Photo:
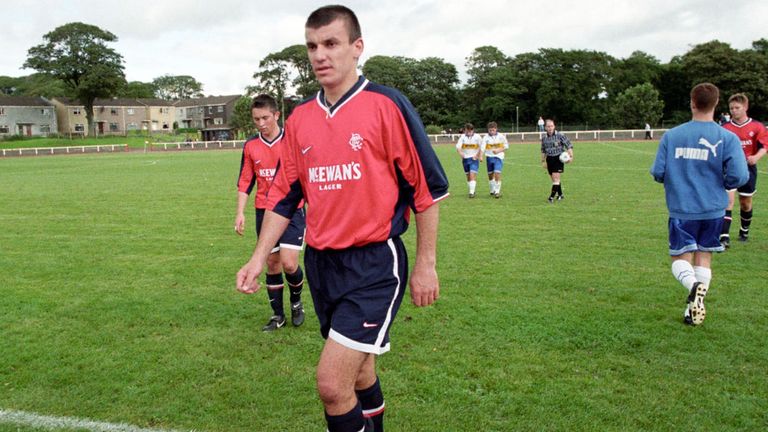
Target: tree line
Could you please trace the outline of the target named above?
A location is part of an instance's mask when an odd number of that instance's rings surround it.
[[[736,50],[727,43],[716,40],[694,46],[687,52],[663,63],[650,54],[637,50],[626,58],[617,58],[600,51],[547,48],[511,56],[494,46],[477,47],[466,59],[467,82],[462,85],[456,66],[436,57],[417,59],[399,56],[372,56],[362,66],[362,73],[373,81],[398,88],[411,100],[427,126],[434,130],[458,128],[467,121],[480,125],[495,120],[506,131],[524,124],[525,129],[532,128],[539,116],[555,119],[558,123],[598,129],[621,128],[642,128],[646,122],[654,126],[669,126],[689,119],[689,89],[697,83],[707,81],[720,87],[723,99],[719,109],[726,112],[726,97],[735,92],[746,93],[750,99],[750,115],[765,120],[768,116],[768,40],[764,38],[753,42],[750,49]],[[79,99],[85,107],[91,125],[93,100],[100,97],[159,98],[173,100],[202,96],[202,84],[190,76],[160,76],[151,82],[125,81],[123,57],[107,44],[118,41],[114,34],[89,24],[71,23],[59,27],[43,36],[44,43],[30,48],[23,67],[37,70],[35,74],[17,78],[0,76],[0,95],[67,96]],[[280,101],[284,119],[294,105],[319,90],[303,45],[297,44],[267,55],[253,75],[255,84],[244,89],[245,96],[237,105],[233,126],[252,131],[248,97],[261,92],[270,93]]]

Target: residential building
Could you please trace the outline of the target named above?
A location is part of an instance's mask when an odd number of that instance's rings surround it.
[[[180,128],[196,128],[201,130],[201,138],[205,141],[230,140],[234,138],[234,130],[229,124],[234,114],[234,106],[241,95],[231,95],[227,96],[215,96],[177,101],[174,105],[176,109],[176,120]]]
[[[18,135],[29,136],[46,136],[57,131],[57,120],[54,107],[50,100],[40,97],[32,97],[4,96],[0,98],[0,136]]]

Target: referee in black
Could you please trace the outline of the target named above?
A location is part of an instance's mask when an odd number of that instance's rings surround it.
[[[567,152],[569,157],[565,163],[571,163],[573,160],[573,146],[567,137],[555,129],[555,122],[548,118],[545,122],[545,128],[546,134],[542,135],[541,146],[541,161],[542,165],[548,172],[552,180],[552,187],[548,202],[553,203],[555,199],[560,200],[564,198],[562,190],[561,179],[561,175],[564,171],[564,162],[561,161],[560,156],[562,153]]]

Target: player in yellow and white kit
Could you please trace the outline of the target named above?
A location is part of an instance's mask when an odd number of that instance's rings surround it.
[[[456,149],[462,158],[463,168],[466,175],[469,191],[469,198],[474,198],[476,189],[476,179],[479,168],[479,164],[482,160],[482,138],[478,135],[474,133],[474,126],[470,123],[466,123],[464,127],[464,132],[457,142]]]
[[[490,193],[493,197],[500,198],[501,182],[501,177],[503,166],[503,162],[505,155],[504,151],[508,149],[509,145],[505,135],[498,133],[497,123],[490,121],[487,125],[488,134],[482,139],[482,150],[485,155],[488,174]]]

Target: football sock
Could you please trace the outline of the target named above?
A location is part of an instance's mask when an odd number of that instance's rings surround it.
[[[562,196],[563,194],[562,190],[562,186],[563,185],[559,184],[557,186],[557,191],[559,196]]]
[[[710,268],[699,266],[694,266],[694,271],[695,277],[697,281],[702,283],[707,286],[709,286],[712,278],[712,272]]]
[[[697,281],[695,276],[695,272],[693,266],[688,262],[681,259],[673,261],[671,268],[672,269],[672,273],[679,282],[689,291],[691,290],[693,286]]]
[[[385,408],[385,404],[383,395],[378,377],[372,386],[367,389],[360,390],[356,390],[357,397],[360,401],[362,408],[364,417],[369,418],[373,421],[374,429],[375,432],[383,432],[383,417]]]
[[[741,224],[740,233],[741,234],[746,237],[748,235],[751,223],[753,210],[745,211],[742,210],[740,213]]]
[[[360,402],[358,402],[356,406],[347,413],[335,416],[329,415],[326,411],[325,416],[328,428],[328,432],[363,432],[365,427],[365,423]]]
[[[722,236],[724,236],[729,237],[730,225],[731,227],[732,219],[732,210],[727,210],[726,209],[722,228],[721,235]]]
[[[476,193],[475,192],[476,186],[476,181],[473,180],[468,182],[469,189],[469,193],[472,194]]]
[[[301,300],[301,294],[303,287],[304,281],[304,277],[303,272],[301,266],[298,266],[296,271],[291,274],[285,274],[287,281],[289,285],[290,295],[290,302],[293,304]]]
[[[502,182],[499,180],[500,181],[496,181],[496,193],[500,193],[501,187]]]
[[[281,273],[277,274],[267,274],[266,279],[268,297],[272,308],[275,315],[285,316],[283,305],[283,278]]]
[[[551,191],[550,198],[552,198],[556,195],[557,189],[557,187],[560,185],[553,184],[552,187]]]
[[[490,180],[489,182],[489,186],[490,192],[491,194],[495,193],[496,189],[496,183],[494,180]]]

